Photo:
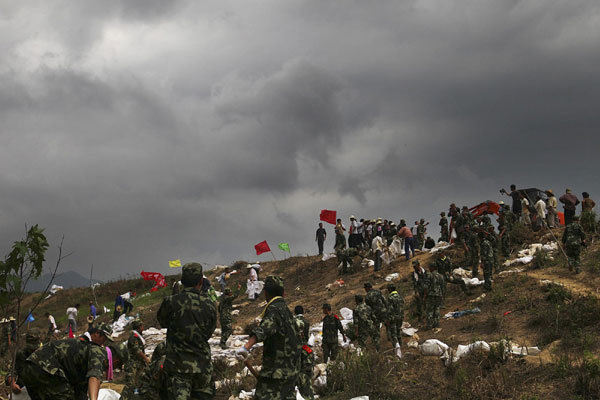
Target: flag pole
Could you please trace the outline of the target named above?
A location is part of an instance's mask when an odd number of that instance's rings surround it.
[[[272,254],[274,261],[278,261],[277,260],[275,257],[273,252],[272,251],[271,249],[270,252]]]

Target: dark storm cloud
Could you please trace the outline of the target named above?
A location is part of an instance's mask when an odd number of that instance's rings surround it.
[[[75,253],[64,266],[85,273],[93,262],[103,279],[144,269],[166,271],[166,261],[176,258],[223,264],[240,258],[254,259],[252,245],[266,239],[274,248],[278,242],[289,242],[293,253],[312,253],[319,209],[335,209],[346,224],[348,216],[415,220],[423,216],[435,223],[450,202],[472,205],[487,199],[499,200],[498,188],[512,184],[562,190],[568,185],[578,192],[600,193],[596,179],[599,118],[596,109],[600,98],[597,43],[600,5],[593,1],[447,1],[427,0],[368,4],[356,1],[340,6],[333,3],[212,1],[155,1],[19,3],[0,6],[4,18],[0,28],[0,184],[2,188],[0,251],[22,235],[25,223],[45,226],[54,245],[64,233],[67,248]]]

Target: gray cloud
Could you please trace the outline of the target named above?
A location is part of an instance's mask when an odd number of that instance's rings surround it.
[[[346,4],[293,2],[255,4],[239,1],[179,2],[156,1],[52,3],[41,2],[0,6],[4,18],[0,30],[0,184],[2,188],[0,250],[6,254],[11,242],[22,235],[25,223],[45,226],[54,245],[64,233],[67,248],[75,252],[63,266],[86,273],[93,262],[102,279],[146,269],[167,272],[166,261],[176,258],[224,264],[241,258],[254,259],[253,244],[266,239],[274,249],[279,241],[289,242],[293,253],[315,253],[314,233],[320,208],[336,209],[342,217],[430,219],[435,227],[438,213],[451,203],[470,204],[499,197],[498,188],[512,184],[562,190],[568,186],[579,192],[600,193],[595,177],[598,119],[596,105],[600,99],[597,44],[600,4],[587,0],[567,4],[535,0],[503,2],[414,1]]]

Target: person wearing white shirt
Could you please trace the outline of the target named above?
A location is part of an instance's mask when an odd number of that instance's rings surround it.
[[[539,222],[541,228],[542,227],[543,227],[545,223],[546,213],[546,203],[538,196],[535,204],[536,216]]]
[[[521,199],[522,214],[521,217],[522,222],[526,225],[529,226],[531,225],[530,213],[529,208],[529,202],[528,200],[523,193],[520,193]]]
[[[66,312],[68,317],[68,323],[66,333],[70,332],[69,331],[69,327],[71,327],[73,334],[77,329],[77,324],[76,319],[78,314],[78,310],[80,306],[79,304],[75,304],[75,305],[76,306],[67,308]]]

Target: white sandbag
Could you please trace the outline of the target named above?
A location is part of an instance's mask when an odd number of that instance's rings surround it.
[[[375,263],[374,261],[366,258],[361,261],[361,266],[364,270],[364,268],[374,267]]]
[[[416,328],[409,327],[411,328],[402,328],[401,330],[403,335],[409,337],[411,337],[419,330]]]
[[[453,277],[464,278],[470,278],[472,275],[473,274],[469,271],[462,268],[455,268],[457,269],[453,269],[452,273]]]
[[[389,282],[391,281],[399,278],[399,273],[394,273],[387,275],[384,279],[384,280]]]
[[[98,395],[98,400],[117,400],[121,397],[119,393],[111,389],[100,389]]]
[[[326,261],[332,258],[335,258],[336,256],[336,254],[332,253],[328,254],[323,254],[322,259],[322,261]]]
[[[340,313],[343,319],[348,320],[353,320],[353,312],[351,309],[344,307],[340,309]]]
[[[520,347],[516,345],[512,345],[511,350],[511,354],[521,356],[536,356],[540,354],[541,350],[536,346],[532,347],[528,347],[526,346]]]
[[[428,356],[440,356],[447,352],[449,346],[442,342],[436,339],[427,339],[423,344],[419,346],[420,348],[421,354]]]
[[[314,381],[313,386],[316,387],[325,387],[327,384],[327,379],[326,375],[321,375]]]
[[[11,397],[15,400],[31,400],[30,396],[28,394],[27,389],[25,386],[19,394],[14,394],[13,392],[13,397]]]
[[[400,359],[402,358],[402,354],[401,347],[399,343],[396,343],[394,353],[395,351],[395,355]]]
[[[483,280],[479,280],[476,276],[475,278],[462,278],[465,283],[467,287],[474,287],[479,286],[484,284],[484,282]]]
[[[483,351],[488,352],[490,351],[490,347],[488,343],[484,341],[479,341],[466,345],[459,345],[455,357],[455,361],[456,361],[474,351]]]
[[[359,397],[355,397],[349,400],[369,400],[369,396],[357,396]]]

